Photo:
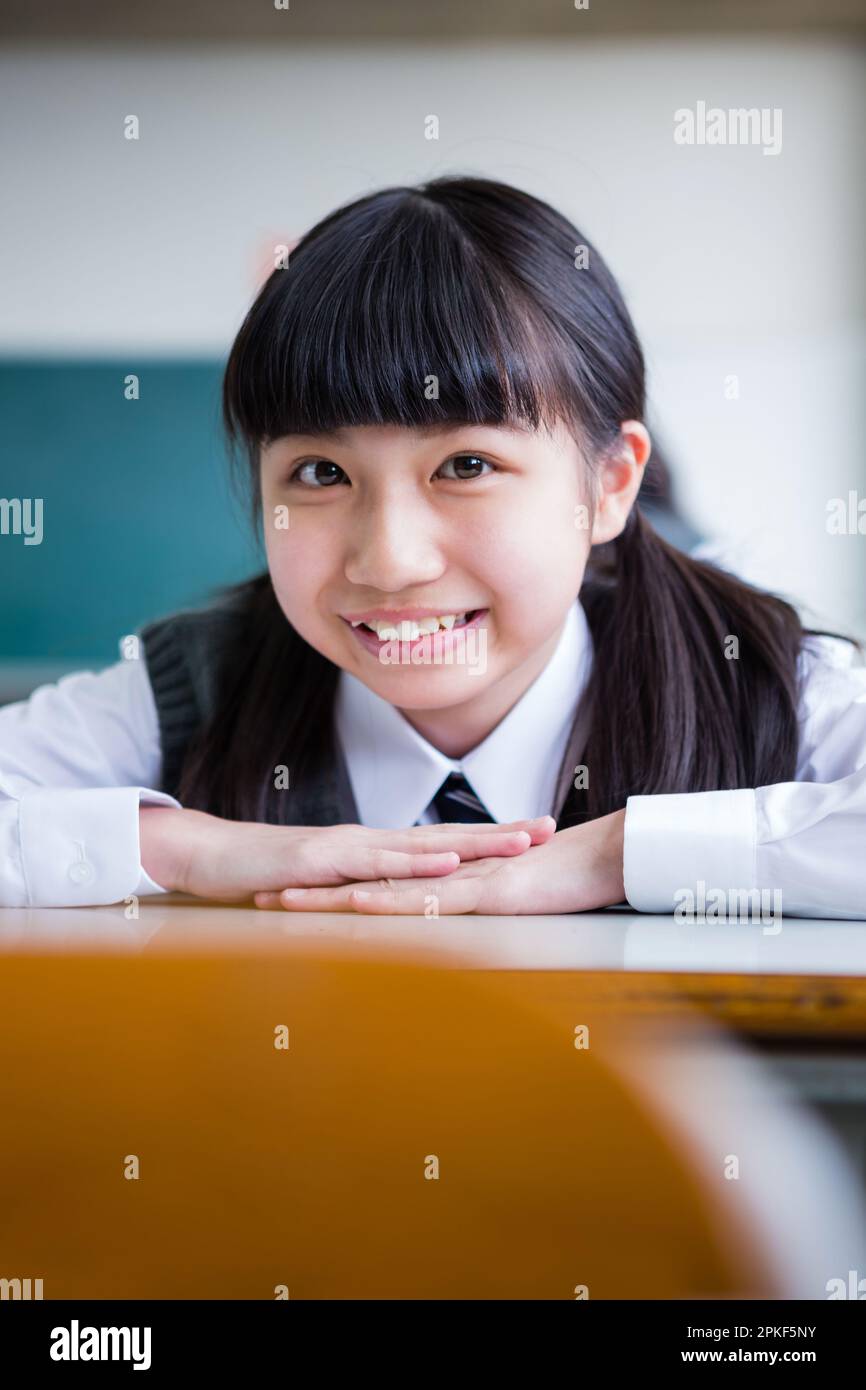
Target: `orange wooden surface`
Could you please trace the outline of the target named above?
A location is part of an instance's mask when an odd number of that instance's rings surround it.
[[[746,1223],[723,1211],[641,1094],[616,1071],[616,1056],[627,1054],[652,1067],[652,1048],[635,1023],[573,979],[550,1007],[550,979],[481,974],[307,945],[284,950],[213,958],[196,953],[5,957],[0,972],[0,1127],[0,1274],[44,1279],[45,1298],[273,1298],[280,1285],[294,1298],[574,1298],[584,1284],[592,1298],[668,1298],[774,1294]],[[574,1026],[590,1026],[590,1048],[574,1048]],[[288,1026],[289,1049],[274,1048],[275,1028]],[[133,1155],[141,1166],[137,1180],[123,1176]],[[684,1047],[696,1025],[680,1018]]]

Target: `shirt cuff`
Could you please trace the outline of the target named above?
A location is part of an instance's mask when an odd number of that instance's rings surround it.
[[[756,814],[754,788],[628,797],[624,829],[624,885],[628,903],[638,911],[669,914],[691,902],[705,901],[705,894],[715,889],[751,891],[756,881]]]
[[[164,891],[145,873],[140,860],[139,807],[142,802],[177,807],[181,804],[167,794],[143,787],[70,789],[42,788],[26,793],[19,801],[20,852],[28,906],[94,906],[115,903],[131,896]]]

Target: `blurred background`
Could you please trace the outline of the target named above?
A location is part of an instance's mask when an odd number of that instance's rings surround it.
[[[477,0],[407,6],[394,0],[294,0],[285,8],[236,0],[149,0],[148,6],[4,2],[0,15],[0,178],[5,204],[0,235],[0,499],[43,498],[43,541],[28,546],[9,522],[0,539],[0,701],[21,697],[46,678],[118,659],[118,640],[149,618],[204,599],[214,586],[251,573],[263,564],[244,512],[229,488],[217,413],[221,365],[248,305],[273,263],[274,245],[291,242],[335,206],[380,187],[462,171],[507,180],[555,204],[597,245],[620,282],[646,350],[652,429],[669,468],[669,495],[646,499],[660,529],[687,548],[704,547],[747,578],[794,600],[810,623],[866,636],[866,465],[863,453],[865,339],[863,130],[866,101],[866,5],[850,0],[804,3],[636,0],[578,8],[568,0]],[[767,156],[759,145],[678,145],[673,138],[675,110],[708,107],[781,109],[781,152]],[[837,497],[864,528],[830,533],[827,507]],[[125,399],[128,376],[138,377],[139,399]],[[124,137],[129,116],[138,118],[138,140]],[[426,139],[429,115],[438,117],[438,139]]]

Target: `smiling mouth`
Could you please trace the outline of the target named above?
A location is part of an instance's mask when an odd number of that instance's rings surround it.
[[[392,641],[412,642],[424,637],[454,631],[471,624],[479,615],[487,610],[481,609],[474,609],[459,613],[455,613],[415,620],[403,620],[397,623],[386,621],[373,621],[369,623],[350,620],[349,625],[354,630],[368,634],[376,638],[381,642]]]

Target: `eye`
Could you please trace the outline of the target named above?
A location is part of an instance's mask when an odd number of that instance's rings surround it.
[[[341,482],[346,476],[343,470],[333,462],[323,459],[306,461],[299,465],[290,475],[289,482],[300,482],[305,486],[319,489],[332,486]],[[310,474],[307,470],[314,470]]]
[[[486,468],[496,472],[496,466],[476,455],[459,455],[445,461],[439,471],[446,469],[453,465],[456,472],[448,476],[461,480],[470,480],[484,475],[480,470]]]

